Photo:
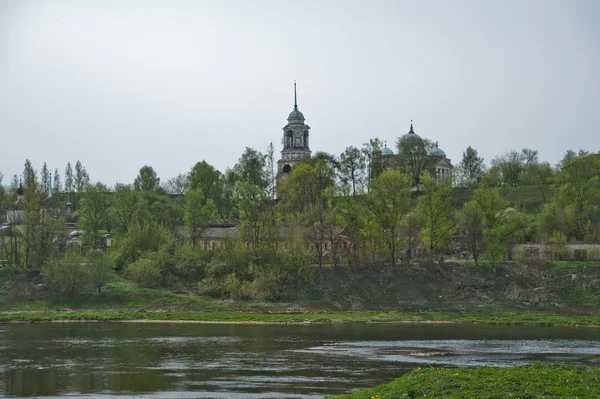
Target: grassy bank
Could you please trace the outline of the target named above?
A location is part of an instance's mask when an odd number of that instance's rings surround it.
[[[403,322],[442,323],[446,322],[455,323],[508,325],[533,325],[548,326],[552,325],[571,326],[600,326],[600,316],[572,316],[530,312],[466,313],[431,312],[412,313],[391,311],[387,312],[367,311],[354,312],[350,311],[330,312],[332,311],[296,310],[275,309],[260,311],[252,310],[240,311],[177,311],[159,310],[149,311],[142,309],[135,311],[123,309],[83,309],[77,310],[59,309],[39,311],[31,310],[0,312],[0,322],[88,321],[124,321],[129,320],[152,321],[175,321],[265,323],[399,323]]]
[[[533,364],[519,367],[497,368],[484,367],[452,369],[437,368],[419,369],[407,374],[388,384],[346,395],[334,396],[329,398],[350,399],[442,398],[451,399],[464,398],[481,399],[504,398],[542,398],[546,399],[561,398],[600,398],[600,367],[582,367]]]
[[[128,280],[120,279],[105,286],[101,293],[89,292],[71,296],[56,295],[31,271],[0,269],[0,321],[100,320],[105,321],[134,320],[179,320],[225,322],[311,323],[366,322],[449,322],[462,323],[600,326],[600,294],[600,262],[556,262],[552,265],[540,267],[509,263],[497,266],[450,263],[440,269],[419,265],[401,266],[371,266],[355,271],[344,268],[327,268],[316,273],[315,282],[294,301],[287,302],[222,300],[190,293],[175,293],[169,290],[144,288]]]

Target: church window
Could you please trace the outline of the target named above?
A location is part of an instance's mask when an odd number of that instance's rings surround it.
[[[304,131],[304,147],[308,148],[309,146],[309,138],[308,131]]]
[[[286,147],[292,147],[293,145],[293,135],[292,131],[288,131],[287,134]]]
[[[282,170],[283,173],[290,173],[291,171],[291,166],[288,164],[284,165],[284,166]]]

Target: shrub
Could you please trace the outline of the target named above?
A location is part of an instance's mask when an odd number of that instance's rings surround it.
[[[60,295],[75,295],[89,289],[90,283],[89,274],[87,268],[89,267],[87,258],[78,254],[72,253],[68,253],[61,259],[50,262],[43,267],[42,274],[44,278],[52,289]]]
[[[144,287],[151,288],[155,288],[161,285],[163,281],[162,274],[162,268],[157,260],[149,257],[142,258],[131,264],[125,269],[125,277],[139,284]]]
[[[114,276],[113,264],[109,257],[103,252],[99,250],[93,250],[89,256],[89,266],[88,271],[91,284],[101,293],[102,287],[112,280]]]

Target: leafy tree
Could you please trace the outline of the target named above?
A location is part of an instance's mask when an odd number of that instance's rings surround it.
[[[275,210],[272,201],[265,192],[258,187],[247,182],[238,183],[237,193],[238,197],[237,202],[241,219],[240,227],[242,239],[249,241],[254,249],[262,248],[264,244],[268,244],[272,241],[277,239],[277,220],[275,216]]]
[[[188,178],[187,174],[181,174],[181,173],[176,176],[167,180],[167,181],[163,186],[164,191],[169,194],[174,195],[184,195],[187,190]]]
[[[265,157],[262,153],[251,148],[246,147],[244,152],[233,169],[237,176],[239,181],[246,182],[251,184],[265,191],[269,184],[269,177],[266,171],[266,161]]]
[[[361,151],[363,155],[365,172],[364,173],[366,178],[367,192],[369,192],[370,188],[371,180],[382,172],[381,168],[376,168],[377,162],[381,157],[382,146],[382,142],[378,138],[374,138],[363,144]]]
[[[351,184],[352,191],[352,195],[356,195],[357,187],[360,186],[363,178],[362,174],[365,167],[365,162],[363,154],[357,147],[350,146],[340,155],[340,169],[342,177],[342,181],[346,184]]]
[[[479,187],[474,193],[472,205],[480,211],[483,222],[483,237],[484,249],[486,257],[493,265],[504,258],[507,249],[511,242],[524,235],[526,227],[526,218],[521,214],[512,208],[505,207],[500,197],[499,190],[495,188]]]
[[[101,183],[97,183],[94,185],[86,185],[84,194],[81,198],[80,206],[76,214],[78,217],[78,226],[86,232],[82,236],[82,241],[93,248],[97,249],[102,236],[101,232],[102,228],[106,226],[111,204],[110,199],[110,194],[108,188]]]
[[[50,173],[51,175],[51,173],[47,167],[46,163],[45,161],[40,172],[41,180],[41,191],[48,194],[50,185],[51,179]]]
[[[70,296],[81,293],[88,289],[89,285],[89,280],[87,258],[75,253],[67,253],[61,258],[45,264],[42,270],[42,275],[49,285],[57,294]]]
[[[223,203],[222,199],[223,193],[223,174],[205,161],[197,163],[191,170],[188,175],[188,190],[200,189],[204,194],[206,198],[210,198],[217,207],[220,214],[223,215]]]
[[[85,186],[89,184],[89,176],[85,168],[78,159],[75,166],[74,184],[76,188],[78,193],[83,192],[85,187]]]
[[[463,153],[463,157],[457,168],[458,174],[461,180],[468,184],[478,183],[480,180],[484,171],[484,162],[483,158],[479,157],[477,151],[470,146]]]
[[[464,238],[464,241],[476,265],[483,250],[483,241],[484,237],[483,230],[483,223],[484,217],[483,212],[475,201],[469,201],[464,204],[462,210],[459,215],[459,228]]]
[[[562,207],[572,215],[575,229],[573,233],[575,240],[596,241],[600,238],[600,155],[581,152],[577,155],[569,151],[561,163],[562,168],[559,178],[560,190],[557,200]]]
[[[54,172],[54,178],[53,187],[53,191],[57,193],[61,192],[61,181],[59,173],[57,167]]]
[[[435,156],[431,155],[436,146],[429,139],[421,139],[409,140],[402,137],[398,139],[397,145],[401,170],[408,176],[413,186],[418,188],[421,187],[421,179],[424,173],[432,169],[437,159]]]
[[[185,195],[185,209],[184,220],[185,226],[190,229],[190,235],[192,243],[195,245],[200,238],[203,232],[217,216],[217,209],[212,199],[206,197],[201,189],[191,189]]]
[[[389,170],[384,172],[372,181],[371,192],[365,197],[365,204],[380,229],[386,244],[392,265],[396,265],[396,260],[400,246],[400,231],[402,224],[402,220],[409,210],[410,188],[410,182],[407,176],[399,172]]]
[[[134,186],[135,190],[139,191],[152,193],[156,191],[160,186],[160,179],[155,171],[151,166],[145,165],[139,171],[138,175],[134,181]]]
[[[89,255],[86,262],[89,263],[89,278],[91,283],[97,290],[99,295],[104,286],[113,279],[114,275],[112,262],[108,256],[103,252],[98,250],[94,250]]]
[[[429,255],[433,260],[434,254],[441,254],[450,247],[452,239],[452,231],[454,227],[452,199],[453,193],[452,189],[446,184],[438,184],[428,173],[421,178],[423,194],[419,198],[417,210],[423,217],[423,228],[421,231],[423,241],[428,250]]]
[[[68,162],[66,167],[65,170],[65,190],[70,193],[74,191],[75,186],[73,174],[73,170],[70,162]]]

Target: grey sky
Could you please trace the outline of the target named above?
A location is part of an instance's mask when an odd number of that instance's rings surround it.
[[[11,175],[21,172],[28,157],[38,169],[45,161],[63,175],[67,161],[81,160],[94,181],[131,183],[142,165],[154,166],[162,180],[186,171],[203,159],[221,170],[234,165],[246,146],[263,151],[272,140],[279,156],[282,129],[293,106],[293,80],[298,80],[298,104],[311,128],[311,150],[339,154],[349,145],[359,146],[373,136],[392,143],[408,130],[411,118],[418,134],[436,141],[456,164],[467,145],[475,147],[488,163],[494,156],[523,147],[539,149],[541,159],[556,163],[568,148],[600,151],[600,1],[447,1],[223,1],[38,1],[0,0],[0,169],[7,183]]]

